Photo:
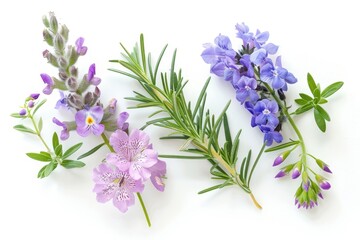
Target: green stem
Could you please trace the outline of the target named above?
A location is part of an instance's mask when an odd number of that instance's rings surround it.
[[[31,120],[35,130],[36,134],[39,138],[47,150],[49,154],[50,153],[51,155],[51,151],[49,147],[46,143],[42,136],[41,135],[40,131],[34,119],[34,118],[30,112],[30,110],[28,109],[26,110],[29,112],[28,116]]]
[[[303,139],[303,137],[301,133],[293,119],[289,113],[287,108],[276,94],[272,88],[267,83],[263,82],[263,83],[265,86],[269,91],[279,106],[280,106],[281,110],[288,120],[290,124],[294,130],[299,140],[302,153],[301,161],[304,168],[305,169],[307,169],[307,155],[305,143]]]
[[[148,225],[149,227],[151,226],[151,222],[145,205],[142,198],[140,193],[138,192],[136,193],[139,200],[144,214]],[[115,152],[112,146],[110,145],[109,140],[105,134],[103,133],[102,132],[101,136],[105,144],[109,149],[111,152]]]

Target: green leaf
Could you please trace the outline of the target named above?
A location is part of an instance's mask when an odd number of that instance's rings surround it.
[[[53,170],[57,167],[57,163],[53,162],[51,162],[47,165],[46,166],[44,170],[44,177],[46,177],[50,175]]]
[[[45,168],[48,166],[46,165],[42,167],[39,171],[37,177],[40,178],[44,178],[44,174]]]
[[[161,155],[160,153],[159,157],[162,158],[168,158],[183,159],[190,159],[188,160],[195,159],[207,159],[207,156],[196,156],[180,155]]]
[[[308,95],[303,93],[299,93],[300,97],[305,100],[310,101],[314,100],[313,99],[312,97]]]
[[[26,118],[27,116],[20,115],[19,113],[13,113],[9,116],[16,118]]]
[[[105,145],[105,143],[102,143],[98,145],[93,148],[87,152],[81,155],[76,159],[79,160],[83,158],[87,157],[91,155],[101,148],[101,147]]]
[[[265,152],[270,152],[279,150],[290,147],[294,145],[296,145],[300,143],[299,141],[292,141],[290,142],[289,142],[278,145],[277,146],[266,149]]]
[[[39,120],[38,124],[38,128],[39,132],[41,132],[43,127],[43,123],[42,116]]]
[[[325,98],[321,98],[318,102],[318,104],[324,104],[328,102]]]
[[[226,181],[222,184],[216,185],[205,189],[197,193],[200,194],[207,193],[207,192],[222,188],[224,187],[233,185],[233,184],[227,181]]]
[[[317,100],[318,101],[319,101],[321,97],[320,92],[320,88],[316,87],[314,90],[313,94],[314,96]]]
[[[314,109],[314,117],[317,125],[322,132],[325,132],[326,130],[326,124],[325,120],[318,110],[315,107]]]
[[[317,87],[315,82],[311,74],[309,72],[307,75],[307,80],[309,88],[314,95],[315,90]]]
[[[56,132],[54,132],[52,139],[52,141],[54,152],[55,150],[59,144],[59,140],[58,136]]]
[[[68,149],[69,150],[66,150],[62,156],[63,159],[66,159],[67,158],[81,148],[81,147],[83,143],[80,143],[76,144]]]
[[[35,131],[29,128],[24,126],[25,125],[20,124],[22,125],[17,125],[13,127],[14,129],[20,131],[20,132],[24,132],[32,134],[37,134]]]
[[[344,82],[335,82],[324,89],[321,94],[322,97],[326,98],[332,95],[336,92],[343,86]]]
[[[50,155],[49,154],[47,155],[40,153],[41,154],[37,153],[26,153],[27,156],[35,160],[45,162],[50,162],[52,160]]]
[[[63,152],[62,147],[62,145],[60,144],[56,147],[55,152],[56,156],[58,156],[62,157]]]
[[[297,115],[301,114],[313,108],[313,104],[311,102],[309,103],[308,103],[298,108],[295,112],[296,116]]]
[[[321,115],[326,121],[330,121],[330,117],[328,113],[327,113],[325,109],[324,109],[320,106],[319,105],[315,105],[316,110],[318,110]]]
[[[82,161],[68,160],[63,160],[61,165],[66,168],[68,169],[75,168],[80,168],[85,166],[85,163],[81,162]]]
[[[308,101],[303,99],[295,99],[295,102],[299,105],[304,105],[308,103]]]
[[[35,114],[38,110],[46,101],[46,99],[43,100],[39,103],[37,104],[32,113],[33,117]]]

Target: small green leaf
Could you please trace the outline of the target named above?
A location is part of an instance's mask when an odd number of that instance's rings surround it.
[[[44,170],[44,177],[46,177],[50,175],[53,170],[57,167],[57,163],[53,162],[51,162],[47,165],[46,166]]]
[[[309,104],[306,104],[298,108],[295,112],[296,115],[302,114],[303,113],[313,108],[313,107],[312,103],[307,103]]]
[[[167,158],[182,159],[190,159],[188,160],[195,159],[206,159],[209,157],[207,156],[196,156],[180,155],[164,155],[160,154],[159,157],[162,158]]]
[[[39,132],[41,132],[43,127],[43,123],[42,116],[39,120],[38,124],[38,128]]]
[[[38,154],[40,153],[26,153],[27,156],[35,160],[45,162],[50,162],[52,160],[50,155],[40,154],[42,153]]]
[[[295,99],[295,102],[299,105],[304,105],[308,103],[308,101],[303,99]]]
[[[13,113],[9,116],[16,118],[26,118],[27,116],[20,115],[19,113]]]
[[[59,144],[59,140],[58,136],[56,132],[54,132],[52,139],[52,141],[54,152],[55,150]]]
[[[55,152],[56,156],[58,156],[62,157],[63,152],[62,147],[62,145],[60,144],[56,147]]]
[[[342,87],[344,83],[342,82],[335,82],[324,89],[321,94],[322,97],[326,98],[332,95],[336,92]]]
[[[313,94],[316,100],[317,98],[318,100],[316,101],[319,101],[321,97],[320,92],[320,88],[316,87],[314,90]]]
[[[307,101],[311,101],[314,99],[312,97],[308,95],[303,93],[299,93],[300,97],[305,100]]]
[[[309,72],[307,75],[307,80],[309,88],[314,95],[314,92],[317,87],[315,82],[311,74]]]
[[[318,104],[324,104],[328,102],[325,98],[321,98],[318,102]]]
[[[37,177],[40,178],[44,178],[45,177],[44,174],[45,168],[48,166],[46,165],[42,167],[39,171]]]
[[[36,134],[37,133],[33,130],[29,128],[24,126],[25,125],[17,125],[13,127],[14,129],[20,131],[20,132],[24,132],[32,134]]]
[[[102,143],[98,145],[87,152],[78,157],[77,160],[79,160],[88,156],[89,156],[94,153],[103,146],[106,144],[104,143]]]
[[[315,105],[316,110],[318,110],[321,115],[326,121],[330,121],[330,117],[328,113],[327,113],[325,109],[324,109],[320,106],[319,105]]]
[[[318,110],[315,107],[314,109],[314,117],[317,125],[322,132],[325,132],[326,130],[326,124],[325,120]]]
[[[37,104],[33,111],[32,115],[34,116],[37,111],[46,101],[46,99],[43,100],[39,103]]]
[[[222,188],[228,186],[233,185],[233,184],[227,181],[226,181],[222,184],[216,185],[212,187],[207,188],[197,193],[200,194],[207,193],[207,192]]]
[[[63,159],[66,159],[67,158],[78,150],[79,150],[83,143],[80,143],[76,144],[68,149],[69,150],[66,150],[62,156]]]
[[[68,160],[63,160],[61,165],[66,168],[68,169],[75,168],[80,168],[85,166],[85,163],[81,162],[82,161]]]
[[[278,145],[277,146],[266,149],[265,152],[270,152],[279,150],[290,147],[294,145],[296,145],[300,143],[299,141],[292,141],[290,142],[289,142]]]

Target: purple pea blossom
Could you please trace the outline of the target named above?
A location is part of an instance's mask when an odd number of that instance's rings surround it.
[[[52,121],[57,125],[63,128],[61,132],[60,137],[61,140],[65,140],[69,138],[69,132],[70,130],[67,123],[66,122],[62,122],[56,118],[54,116],[52,120]]]
[[[158,159],[157,152],[149,147],[149,143],[150,137],[144,132],[136,129],[134,129],[129,136],[125,131],[119,130],[115,131],[110,137],[110,144],[114,149],[116,153],[109,153],[106,158],[107,162],[111,163],[118,167],[122,171],[129,171],[130,176],[136,180],[142,179],[140,180],[144,181],[151,177],[151,171],[148,169],[153,166],[157,163]]]
[[[75,43],[76,47],[76,51],[80,56],[84,56],[86,53],[88,49],[86,46],[83,46],[84,40],[84,39],[85,38],[81,37],[77,39]]]
[[[76,131],[80,136],[84,137],[88,136],[91,132],[95,135],[98,136],[102,134],[105,128],[103,124],[100,123],[104,114],[103,108],[99,106],[95,106],[88,109],[84,109],[77,112],[75,116],[76,125],[77,125]]]
[[[89,68],[88,72],[87,79],[89,83],[96,86],[100,84],[101,80],[100,78],[96,77],[95,78],[96,70],[95,64],[92,64]]]
[[[57,102],[55,106],[55,109],[65,108],[69,109],[69,106],[67,102],[67,96],[63,91],[59,91],[60,95],[60,99]]]
[[[47,95],[50,95],[52,92],[54,88],[54,82],[50,76],[46,74],[42,73],[44,74],[40,74],[41,77],[44,83],[47,84],[45,88],[43,89],[43,93]]]
[[[114,206],[118,208],[123,213],[127,211],[129,206],[134,205],[135,201],[134,193],[143,191],[144,186],[140,180],[136,180],[131,177],[128,171],[122,171],[115,166],[111,166],[105,163],[101,163],[93,172],[93,178],[95,185],[93,190],[97,195],[97,200],[102,203],[107,202],[112,199]]]
[[[236,96],[237,100],[241,102],[242,105],[247,99],[251,99],[249,100],[254,103],[255,102],[259,99],[259,97],[256,91],[257,83],[255,79],[244,76],[243,75],[235,86],[236,90]]]

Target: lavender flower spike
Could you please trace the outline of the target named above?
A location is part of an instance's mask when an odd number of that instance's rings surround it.
[[[103,124],[100,124],[101,121],[104,113],[102,108],[99,106],[94,106],[89,109],[85,109],[81,110],[76,113],[75,118],[77,126],[76,130],[79,135],[83,137],[84,137],[88,136],[91,131],[94,135],[98,136],[102,134],[105,128]]]

